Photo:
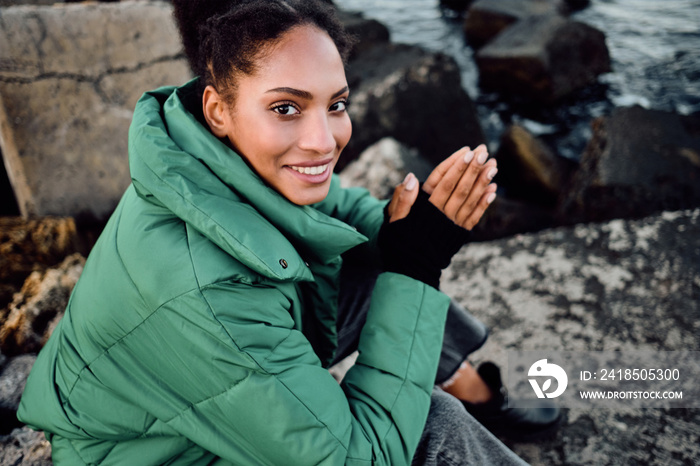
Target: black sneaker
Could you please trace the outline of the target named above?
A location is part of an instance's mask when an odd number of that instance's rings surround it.
[[[518,408],[508,407],[507,391],[503,385],[499,368],[493,362],[485,362],[476,370],[492,392],[492,399],[483,403],[473,403],[462,401],[467,411],[485,427],[497,436],[501,436],[513,440],[533,440],[548,436],[555,432],[562,418],[560,409],[549,400],[538,400],[537,407],[531,408]]]

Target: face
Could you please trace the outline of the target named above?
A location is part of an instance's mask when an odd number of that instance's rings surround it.
[[[293,203],[303,205],[320,202],[327,196],[333,170],[351,135],[351,123],[345,107],[349,93],[342,60],[334,43],[326,33],[312,26],[300,26],[289,31],[256,62],[256,72],[251,75],[241,75],[237,81],[237,87],[232,107],[223,103],[219,133],[212,127],[217,136],[228,138],[237,151],[268,184]],[[207,112],[207,95],[205,90],[205,115]]]

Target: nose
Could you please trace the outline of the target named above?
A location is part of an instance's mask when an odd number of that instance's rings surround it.
[[[298,144],[301,149],[314,152],[321,154],[329,154],[334,150],[337,144],[333,129],[329,116],[326,112],[318,112],[307,116],[305,124],[302,129]]]

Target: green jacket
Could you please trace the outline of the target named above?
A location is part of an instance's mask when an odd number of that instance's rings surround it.
[[[64,316],[38,358],[27,384],[17,416],[34,429],[46,431],[56,465],[245,464],[409,464],[427,418],[449,299],[439,291],[403,275],[383,273],[378,278],[366,324],[361,335],[359,359],[340,385],[325,368],[334,353],[338,273],[343,252],[376,237],[382,218],[383,204],[359,189],[342,189],[334,178],[328,199],[315,206],[295,206],[265,184],[238,155],[215,137],[184,106],[193,94],[192,82],[180,88],[164,88],[145,94],[137,104],[128,139],[132,182],[91,253]]]

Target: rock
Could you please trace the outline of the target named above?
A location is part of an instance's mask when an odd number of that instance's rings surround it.
[[[700,206],[700,118],[653,110],[647,110],[640,107],[616,108],[610,116],[596,119],[593,123],[593,136],[583,155],[580,168],[574,177],[571,189],[561,207],[561,215],[574,221],[600,221],[613,218],[637,218],[663,210],[676,210]]]
[[[506,368],[508,350],[623,351],[700,351],[700,209],[663,213],[638,220],[615,220],[605,223],[564,227],[489,242],[468,244],[457,254],[442,275],[441,289],[466,307],[490,327],[490,336],[484,347],[473,355],[472,362],[491,360]],[[700,409],[599,409],[567,409],[567,419],[553,438],[536,442],[509,443],[512,449],[531,464],[564,465],[609,464],[612,457],[615,464],[698,464],[700,460]]]
[[[555,15],[531,17],[521,20],[506,30],[476,54],[476,60],[480,74],[480,83],[482,87],[528,100],[550,103],[594,82],[600,74],[610,71],[610,58],[603,33],[593,27]]]
[[[375,47],[359,56],[349,64],[347,76],[352,93],[349,111],[353,124],[353,135],[339,162],[339,170],[358,157],[363,150],[383,138],[389,136],[410,147],[414,147],[433,163],[438,163],[462,146],[469,145],[474,147],[485,140],[473,103],[462,87],[459,69],[452,58],[440,53],[430,53],[414,46],[386,44]]]
[[[440,6],[461,12],[466,10],[475,0],[440,0]]]
[[[521,233],[534,232],[555,226],[556,222],[556,216],[554,210],[538,205],[520,200],[511,199],[500,194],[486,211],[482,218],[472,231],[472,241],[485,241],[508,237]]]
[[[15,465],[50,466],[53,464],[51,458],[51,445],[46,439],[43,433],[34,431],[28,427],[24,427],[20,429],[14,429],[10,435],[0,436],[0,464],[5,465]]]
[[[560,195],[568,191],[571,178],[578,164],[557,155],[542,141],[536,138],[523,127],[518,125],[511,125],[502,135],[498,151],[495,157],[498,161],[499,171],[497,181],[499,185],[506,188],[509,197],[535,202],[552,208],[557,205]]]
[[[57,264],[68,255],[77,251],[76,226],[73,218],[48,217],[29,219],[25,219],[18,217],[0,217],[0,309],[4,308],[11,299],[13,294],[18,291],[29,274]]]
[[[502,31],[520,20],[534,16],[557,15],[566,11],[565,5],[560,0],[478,0],[470,6],[464,25],[465,33],[470,45],[477,48],[482,46],[494,38]]]
[[[33,272],[27,279],[20,293],[16,294],[8,310],[6,319],[0,319],[0,347],[5,355],[38,352],[48,339],[55,326],[63,315],[66,306],[71,292],[81,274],[85,260],[80,254],[76,253],[66,258],[57,268],[48,270],[44,272]]]
[[[3,100],[0,109],[0,146],[22,215],[62,215],[103,219],[109,216],[130,181],[127,157],[127,131],[137,98],[144,92],[162,85],[183,83],[191,77],[167,1],[136,1],[112,4],[86,3],[52,6],[18,6],[0,10],[0,94]]]
[[[423,182],[432,171],[432,165],[420,156],[417,150],[408,148],[391,138],[387,137],[372,145],[361,154],[360,158],[354,161],[344,168],[340,175],[342,185],[347,187],[354,186],[361,186],[367,188],[372,195],[380,199],[389,198],[393,192],[393,188],[402,182],[406,175],[411,171]]]
[[[377,20],[365,18],[361,13],[350,12],[338,10],[338,16],[343,24],[347,32],[353,36],[357,41],[350,54],[350,59],[354,58],[379,44],[385,44],[389,42],[390,36],[389,29],[383,24]]]
[[[572,12],[584,9],[590,6],[590,0],[564,0],[564,2],[569,12]]]
[[[36,359],[36,355],[30,354],[25,354],[11,359],[0,373],[0,427],[0,436],[10,433],[12,429],[21,425],[16,415],[19,405],[22,393],[24,390],[29,373]]]

